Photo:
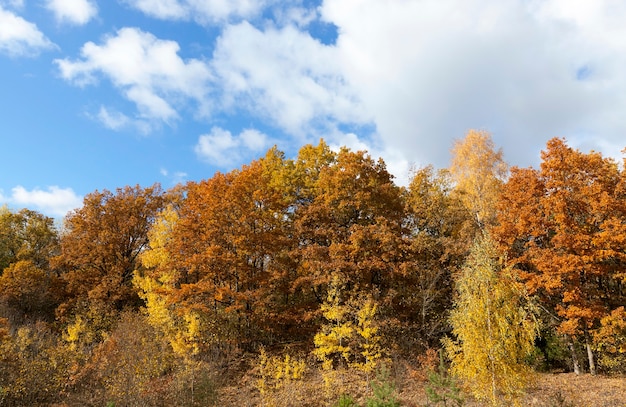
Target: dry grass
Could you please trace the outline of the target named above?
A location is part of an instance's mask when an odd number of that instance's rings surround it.
[[[626,377],[592,376],[588,374],[577,375],[573,373],[542,373],[537,375],[535,385],[528,389],[526,395],[519,402],[519,406],[552,407],[626,407]],[[424,390],[424,383],[416,383],[406,387],[400,396],[404,406],[426,406],[427,402]],[[467,395],[464,406],[469,407],[479,407],[488,405],[474,400]]]
[[[341,372],[333,389],[335,395],[329,398],[325,390],[322,374],[311,366],[303,381],[295,381],[284,387],[273,392],[270,397],[263,400],[255,386],[256,380],[254,372],[250,372],[241,377],[237,384],[222,388],[219,406],[242,406],[309,407],[332,406],[341,394],[349,394],[362,405],[371,393],[367,385],[367,378],[363,375],[348,371]],[[626,407],[626,377],[593,376],[584,374],[578,376],[572,373],[537,374],[537,381],[520,402],[519,406],[554,407]],[[404,407],[428,406],[424,388],[426,384],[411,366],[406,364],[399,364],[392,373],[392,377],[397,387],[398,397]],[[479,407],[484,405],[466,396],[464,407]]]
[[[541,406],[558,407],[562,406],[603,407],[626,407],[626,377],[593,376],[586,374],[576,375],[572,373],[559,373],[557,374],[540,374],[536,385],[530,389],[527,396],[522,404],[529,406]],[[559,400],[564,400],[560,405]]]

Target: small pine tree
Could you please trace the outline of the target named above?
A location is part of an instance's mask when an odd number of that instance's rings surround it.
[[[390,380],[390,373],[386,366],[382,365],[378,372],[376,380],[372,381],[371,385],[374,395],[366,400],[366,407],[398,407],[401,405],[396,396],[394,383]]]
[[[342,394],[339,399],[333,406],[334,407],[359,407],[359,406],[350,395]]]
[[[445,406],[447,406],[449,401],[457,406],[462,406],[464,401],[460,393],[460,389],[457,385],[456,380],[448,374],[448,370],[445,364],[443,352],[441,349],[439,355],[439,367],[435,370],[431,370],[428,374],[428,384],[425,389],[428,401],[438,404],[441,403]]]

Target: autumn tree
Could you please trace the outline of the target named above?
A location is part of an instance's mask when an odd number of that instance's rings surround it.
[[[48,270],[50,258],[58,254],[58,232],[54,225],[54,220],[35,211],[24,209],[17,212],[11,211],[4,205],[0,210],[0,273],[11,264],[17,261],[26,260],[33,262],[35,266]]]
[[[537,324],[525,303],[527,299],[523,285],[517,282],[510,270],[503,267],[502,259],[489,235],[484,235],[476,242],[456,283],[458,295],[449,319],[453,329],[454,340],[447,339],[445,343],[451,362],[451,373],[464,381],[468,389],[480,400],[488,400],[493,405],[497,405],[503,397],[508,400],[518,397],[528,382],[531,370],[523,361],[532,351],[537,330]]]
[[[425,348],[438,346],[441,336],[449,329],[445,314],[452,304],[453,282],[453,275],[462,265],[469,249],[469,243],[476,232],[472,217],[455,192],[449,172],[445,170],[436,171],[430,166],[415,171],[405,195],[405,261],[400,265],[401,276],[396,283],[392,314],[387,318],[396,318],[398,329],[393,335],[405,340],[409,349],[414,350],[415,346]]]
[[[336,364],[343,362],[344,366],[351,361],[353,354],[351,347],[351,339],[354,334],[354,322],[350,314],[350,308],[346,301],[342,296],[345,286],[338,275],[334,275],[329,285],[328,290],[327,298],[321,306],[321,310],[326,323],[322,325],[321,330],[315,335],[314,342],[316,347],[314,353],[321,362],[324,370],[330,370],[334,368]]]
[[[293,215],[296,211],[312,203],[317,194],[317,184],[322,171],[336,163],[337,153],[333,152],[324,140],[320,140],[317,146],[307,144],[300,149],[296,158],[292,160],[285,159],[284,154],[274,147],[264,157],[265,174],[270,177],[270,185],[275,189],[282,192],[283,196],[289,203],[291,207],[290,213]]]
[[[465,205],[472,213],[477,224],[480,228],[494,224],[496,215],[496,204],[500,188],[508,173],[508,166],[504,160],[502,150],[496,148],[489,133],[485,131],[470,130],[464,139],[456,141],[452,149],[452,161],[450,167],[450,172],[456,184],[456,189]]]
[[[12,212],[3,206],[0,210],[0,301],[6,305],[13,319],[19,320],[44,318],[49,320],[53,318],[55,309],[61,299],[63,291],[62,283],[54,271],[49,268],[50,258],[59,253],[58,232],[54,226],[53,219],[31,210],[23,209],[17,212]]]
[[[596,373],[590,333],[598,326],[601,319],[623,304],[625,299],[622,287],[625,256],[623,247],[626,240],[623,176],[615,162],[595,152],[586,154],[567,146],[564,140],[556,138],[549,141],[546,149],[541,153],[542,161],[540,169],[513,169],[511,178],[504,187],[499,206],[499,226],[494,229],[495,236],[507,253],[509,264],[515,268],[531,293],[539,296],[545,309],[550,310],[559,321],[559,332],[574,337],[582,337],[586,346],[590,372]]]
[[[271,178],[263,160],[259,160],[226,174],[217,173],[210,179],[196,183],[190,182],[185,187],[185,197],[176,212],[174,221],[167,222],[166,239],[161,246],[154,244],[151,250],[159,249],[163,258],[150,264],[146,263],[150,255],[148,251],[143,259],[148,268],[144,274],[166,287],[158,290],[164,306],[169,307],[175,303],[179,313],[175,318],[191,318],[199,323],[198,327],[204,336],[204,345],[232,342],[237,345],[260,339],[265,335],[280,335],[284,316],[280,310],[289,307],[290,295],[284,282],[290,260],[286,254],[290,242],[286,233],[286,225],[288,202],[280,191],[270,186]]]
[[[399,188],[394,185],[383,163],[376,162],[362,152],[354,153],[346,149],[334,154],[322,141],[318,147],[304,146],[295,160],[288,160],[274,147],[262,159],[227,174],[218,173],[208,180],[187,185],[184,199],[176,212],[176,218],[167,232],[164,245],[157,250],[164,258],[147,267],[143,274],[153,280],[154,303],[170,309],[175,302],[179,312],[196,313],[206,328],[214,324],[211,334],[237,341],[263,340],[285,336],[311,339],[319,323],[320,306],[325,300],[327,287],[332,275],[340,275],[347,284],[347,298],[355,297],[359,292],[372,291],[377,298],[391,286],[389,282],[399,262],[403,206]],[[144,257],[148,256],[160,246],[154,243]]]
[[[0,278],[0,298],[4,301],[14,317],[22,322],[26,319],[42,319],[50,321],[54,319],[54,311],[63,297],[63,284],[58,276],[38,266],[32,260],[19,260],[6,268]]]
[[[134,285],[138,288],[138,294],[144,300],[147,313],[147,320],[154,328],[158,329],[171,346],[175,354],[185,359],[197,355],[200,349],[200,344],[203,340],[200,329],[200,318],[197,311],[187,309],[183,311],[174,302],[178,287],[178,272],[169,265],[170,257],[166,248],[173,229],[178,219],[178,213],[175,205],[169,204],[158,216],[148,234],[150,249],[142,253],[140,257],[142,268],[136,270],[133,280]]]
[[[340,274],[340,279],[353,294],[367,290],[380,299],[390,288],[390,282],[397,270],[396,266],[402,258],[401,250],[403,207],[400,190],[394,183],[382,160],[375,161],[363,152],[353,152],[343,148],[338,154],[335,163],[322,169],[315,186],[316,195],[311,202],[296,213],[295,226],[298,248],[296,255],[299,260],[298,278],[294,282],[294,287],[305,287],[313,292],[319,304],[324,301],[328,284],[335,274]]]
[[[133,272],[140,267],[138,256],[148,247],[148,231],[158,213],[163,207],[166,198],[159,185],[144,188],[139,186],[119,188],[115,193],[105,190],[101,192],[95,191],[84,198],[83,206],[67,215],[61,237],[61,252],[54,260],[54,264],[62,273],[62,277],[66,282],[70,298],[60,308],[60,314],[65,314],[68,310],[77,307],[103,307],[115,311],[127,306],[139,306],[139,299],[132,283]]]
[[[600,321],[600,326],[593,333],[593,340],[594,350],[598,355],[598,363],[601,368],[608,372],[615,373],[623,373],[626,369],[626,312],[623,306],[615,309],[608,315],[603,317]]]

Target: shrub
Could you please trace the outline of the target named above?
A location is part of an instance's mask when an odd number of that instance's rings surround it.
[[[0,341],[0,405],[6,406],[46,405],[58,400],[67,383],[66,373],[72,362],[69,354],[65,348],[58,346],[59,338],[49,327],[46,323],[38,322],[39,323],[21,326],[11,335],[5,335]]]
[[[350,395],[348,395],[344,394],[340,396],[339,400],[335,403],[333,407],[358,407],[358,405]]]
[[[598,364],[603,371],[610,373],[622,373],[626,372],[626,312],[622,306],[610,312],[612,313],[601,319],[601,325],[594,333],[594,349],[597,353],[598,357]]]
[[[400,403],[397,399],[395,393],[395,386],[390,379],[390,372],[383,364],[378,371],[377,377],[371,384],[374,395],[366,400],[366,407],[399,407]]]
[[[304,360],[293,357],[286,353],[284,357],[274,356],[268,356],[264,348],[261,348],[258,363],[258,369],[259,371],[256,386],[260,393],[264,405],[275,405],[274,394],[277,391],[285,387],[294,381],[299,381],[303,379],[306,368],[306,364]]]
[[[439,365],[436,370],[431,370],[428,374],[428,383],[425,389],[428,401],[437,404],[441,403],[445,406],[447,406],[449,401],[458,406],[463,406],[463,400],[460,389],[453,377],[448,374],[443,355],[440,350],[439,359]]]

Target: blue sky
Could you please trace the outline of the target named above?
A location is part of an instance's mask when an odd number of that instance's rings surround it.
[[[0,162],[0,203],[15,208],[27,207],[58,218],[81,204],[83,196],[94,191],[138,184],[147,186],[159,181],[166,189],[180,182],[209,178],[217,171],[227,172],[263,155],[274,144],[293,157],[302,145],[324,139],[332,145],[368,150],[373,157],[383,157],[399,184],[406,183],[411,167],[427,165],[448,166],[451,143],[471,129],[489,130],[511,164],[521,166],[538,165],[539,153],[549,138],[559,136],[583,151],[594,149],[619,160],[626,141],[626,5],[622,1],[524,0],[319,0],[0,0],[0,131],[3,153]]]

